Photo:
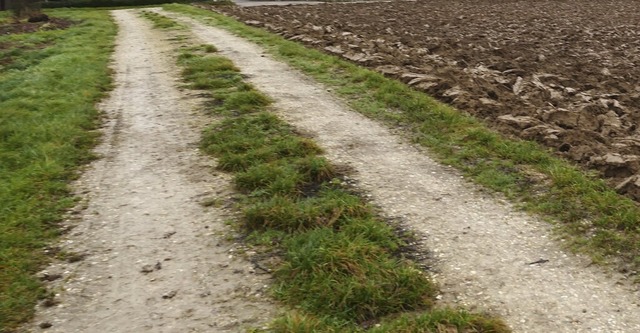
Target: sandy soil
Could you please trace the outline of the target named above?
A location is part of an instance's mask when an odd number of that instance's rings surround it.
[[[225,203],[232,195],[225,175],[211,176],[211,161],[198,155],[196,144],[200,124],[207,122],[198,113],[198,100],[176,89],[178,75],[171,60],[171,46],[131,10],[113,12],[120,28],[114,66],[117,87],[103,106],[106,115],[105,140],[98,150],[105,157],[92,165],[77,186],[87,198],[88,208],[78,211],[78,225],[65,239],[64,249],[85,255],[85,259],[74,264],[58,263],[43,273],[43,277],[63,276],[51,283],[60,303],[48,308],[40,307],[31,331],[40,331],[39,324],[51,325],[49,332],[211,332],[242,331],[243,324],[258,325],[274,313],[270,303],[260,296],[268,277],[256,273],[248,262],[232,257],[237,245],[225,242],[219,234],[226,232],[221,222],[232,212],[223,208],[203,208],[200,202],[214,197]],[[170,15],[188,25],[201,41],[214,44],[224,56],[230,57],[256,87],[274,98],[279,114],[304,132],[315,137],[334,163],[352,166],[355,181],[389,217],[398,218],[424,236],[442,292],[442,304],[461,304],[471,309],[499,314],[518,332],[640,332],[640,292],[615,273],[606,273],[585,259],[563,252],[545,223],[518,212],[507,203],[483,193],[451,169],[434,163],[425,152],[411,145],[382,126],[348,109],[324,88],[264,54],[260,48],[220,29],[206,26],[175,14]]]
[[[87,198],[87,209],[77,211],[77,225],[64,240],[63,250],[83,255],[85,259],[74,263],[57,263],[41,274],[52,281],[51,289],[57,293],[56,305],[49,307],[39,306],[36,321],[24,330],[37,332],[48,326],[47,332],[177,332],[240,332],[251,326],[258,327],[273,316],[273,306],[262,296],[269,277],[255,272],[252,264],[234,256],[240,246],[225,240],[224,220],[231,217],[227,208],[202,207],[201,202],[215,199],[227,207],[232,194],[227,177],[223,175],[212,176],[213,161],[198,154],[197,144],[201,127],[207,120],[198,110],[198,99],[191,97],[193,93],[177,90],[179,74],[174,65],[172,48],[164,36],[151,29],[148,23],[131,11],[115,11],[114,16],[120,27],[114,59],[115,89],[101,107],[105,114],[104,141],[97,150],[103,157],[89,168],[77,185],[79,193]]]
[[[590,1],[586,0],[549,1],[513,0],[430,0],[426,1],[401,1],[285,7],[217,7],[252,25],[259,26],[332,54],[337,55],[401,80],[485,121],[489,125],[505,133],[536,141],[553,148],[561,155],[584,166],[598,170],[609,183],[636,200],[640,200],[640,134],[637,124],[640,120],[640,34],[635,23],[640,20],[636,0]]]
[[[350,165],[356,172],[354,177],[361,188],[372,195],[372,201],[391,217],[402,219],[407,225],[425,236],[425,243],[435,258],[436,278],[442,286],[442,299],[445,304],[460,304],[474,310],[492,312],[501,315],[516,332],[640,332],[640,292],[620,275],[605,272],[591,265],[589,260],[562,251],[557,241],[551,239],[550,227],[544,222],[519,212],[507,203],[485,194],[449,168],[441,166],[429,158],[427,153],[409,144],[382,126],[350,110],[322,86],[313,82],[282,64],[269,58],[260,48],[222,30],[202,25],[192,20],[182,18],[181,22],[189,24],[195,34],[205,42],[213,44],[236,64],[256,87],[273,98],[280,115],[304,132],[312,136],[327,150],[329,158],[335,163]]]

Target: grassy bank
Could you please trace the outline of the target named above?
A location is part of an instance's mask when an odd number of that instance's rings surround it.
[[[44,247],[59,234],[58,225],[66,209],[75,204],[67,183],[76,177],[77,167],[91,159],[90,149],[96,142],[97,134],[91,131],[97,127],[98,114],[94,105],[110,87],[109,71],[107,67],[116,28],[109,18],[109,12],[56,10],[46,12],[50,16],[70,19],[77,23],[67,29],[0,36],[0,44],[4,46],[0,52],[0,150],[0,246],[0,332],[9,332],[17,324],[29,318],[38,299],[44,296],[44,290],[34,274],[48,259]]]
[[[611,189],[600,179],[555,156],[547,149],[531,142],[507,139],[487,129],[482,123],[396,81],[337,58],[283,39],[279,36],[245,25],[223,15],[189,6],[167,5],[165,9],[190,15],[208,24],[219,26],[255,42],[264,47],[269,53],[332,88],[356,110],[370,117],[386,122],[391,126],[399,128],[416,142],[429,148],[433,156],[442,162],[456,167],[483,186],[502,193],[523,206],[527,210],[544,216],[557,225],[560,235],[567,239],[572,249],[589,254],[595,261],[615,263],[620,270],[635,275],[640,267],[640,209],[636,203]]]
[[[273,295],[292,310],[272,323],[271,330],[278,332],[363,332],[376,324],[375,332],[466,330],[478,332],[509,332],[499,320],[454,309],[433,309],[437,289],[431,279],[402,254],[401,247],[405,244],[385,222],[376,215],[376,211],[343,183],[341,173],[322,156],[322,149],[311,140],[300,136],[293,128],[269,112],[270,99],[245,82],[241,74],[231,61],[215,54],[215,46],[208,45],[184,50],[178,58],[185,78],[192,88],[211,91],[212,99],[207,110],[215,115],[216,123],[207,129],[202,140],[202,149],[218,158],[217,169],[234,174],[233,180],[241,195],[239,206],[243,213],[242,226],[256,245],[282,254],[282,263],[271,268],[274,278]],[[177,28],[160,15],[142,13],[158,27]]]

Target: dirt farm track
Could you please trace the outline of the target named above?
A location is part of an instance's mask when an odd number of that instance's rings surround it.
[[[640,180],[636,175],[640,170],[640,131],[637,125],[640,119],[640,3],[634,0],[593,1],[579,0],[553,1],[502,1],[496,0],[458,1],[433,0],[287,6],[245,7],[224,7],[223,11],[249,24],[264,27],[293,40],[297,40],[400,79],[409,84],[484,120],[492,127],[508,134],[534,140],[553,148],[566,157],[583,165],[599,170],[606,179],[621,192],[640,200]]]

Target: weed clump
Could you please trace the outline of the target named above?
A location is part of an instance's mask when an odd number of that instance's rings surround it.
[[[246,226],[251,230],[275,229],[290,232],[303,231],[319,227],[339,227],[352,218],[367,218],[372,216],[372,211],[370,207],[362,203],[358,197],[341,190],[326,190],[321,192],[316,196],[298,199],[292,197],[280,196],[268,197],[263,200],[258,200],[247,206],[244,211]]]

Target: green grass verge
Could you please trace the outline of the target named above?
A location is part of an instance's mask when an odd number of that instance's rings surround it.
[[[416,327],[424,322],[432,321],[431,327],[453,327],[476,332],[509,332],[501,321],[483,316],[450,309],[432,310],[437,289],[433,282],[398,250],[403,242],[386,223],[376,216],[374,209],[343,185],[339,173],[322,155],[322,149],[310,140],[299,136],[293,128],[268,111],[269,99],[242,80],[242,75],[228,59],[204,51],[204,47],[183,51],[178,60],[190,85],[211,91],[214,101],[209,109],[219,120],[204,132],[201,148],[219,158],[218,168],[233,173],[235,185],[242,195],[240,202],[244,225],[254,241],[278,247],[284,254],[282,264],[274,268],[274,296],[293,310],[272,323],[271,330],[277,332],[363,332],[370,323],[385,323],[376,329],[380,332],[397,332],[396,327]],[[412,316],[400,316],[407,312],[421,312]]]
[[[90,149],[96,142],[97,134],[91,131],[97,127],[98,113],[93,106],[110,87],[110,72],[107,67],[116,28],[110,19],[108,12],[56,10],[46,12],[51,16],[69,18],[79,23],[65,30],[45,31],[29,34],[0,36],[0,44],[10,46],[0,52],[0,59],[12,58],[0,70],[0,322],[0,332],[8,332],[19,323],[29,318],[38,299],[44,295],[44,290],[34,274],[48,259],[43,249],[59,232],[57,225],[66,210],[75,203],[68,187],[69,181],[76,177],[76,167],[92,159]]]
[[[357,111],[401,129],[416,142],[429,148],[433,155],[443,163],[455,166],[483,186],[502,193],[523,206],[528,211],[540,214],[556,224],[561,236],[567,239],[572,249],[589,254],[597,262],[615,262],[622,271],[636,274],[640,268],[640,209],[637,203],[615,192],[596,176],[554,156],[549,150],[535,143],[508,139],[488,129],[480,122],[401,83],[337,58],[306,47],[260,29],[249,27],[223,15],[185,5],[165,5],[165,9],[193,16],[205,23],[221,27],[257,43],[273,55],[330,87],[347,101]]]

